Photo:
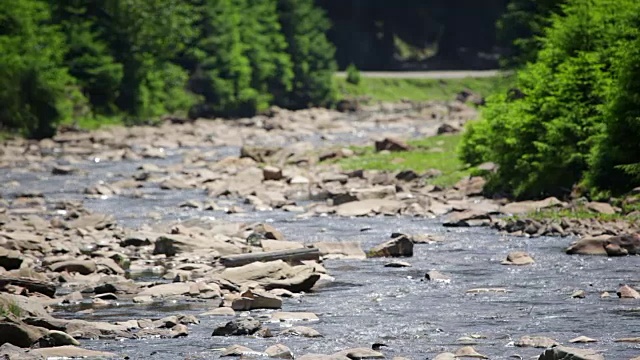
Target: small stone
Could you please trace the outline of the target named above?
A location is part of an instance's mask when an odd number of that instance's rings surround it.
[[[235,311],[231,308],[227,307],[221,307],[214,309],[201,314],[201,315],[206,316],[234,316],[236,315]]]
[[[632,337],[630,338],[625,338],[615,339],[614,342],[634,343],[640,343],[640,337]]]
[[[580,336],[573,339],[569,340],[570,343],[590,343],[597,342],[597,340],[595,339],[584,336]]]
[[[313,338],[318,337],[322,337],[322,335],[316,330],[310,327],[302,326],[295,326],[297,327],[292,327],[285,330],[281,333],[284,334],[298,336]]]
[[[600,297],[603,298],[609,298],[611,296],[610,293],[605,291],[606,292],[601,293]]]
[[[272,180],[276,181],[284,179],[283,178],[283,176],[282,169],[272,166],[265,166],[263,169],[263,176],[264,180]]]
[[[627,285],[624,285],[618,289],[617,294],[619,298],[623,298],[640,299],[640,293],[634,289]]]
[[[517,341],[513,344],[517,347],[526,347],[543,348],[547,348],[559,345],[556,341],[550,338],[541,336],[523,336]]]
[[[232,356],[242,356],[247,354],[256,353],[255,351],[247,347],[239,345],[232,345],[224,349],[220,355],[221,357]]]
[[[171,328],[171,337],[174,338],[184,337],[188,336],[188,329],[186,325],[182,324],[176,324],[175,326]]]
[[[274,336],[270,329],[268,328],[263,327],[254,334],[254,336],[262,338],[270,338],[274,337]]]
[[[584,290],[576,290],[578,291],[574,291],[571,295],[572,298],[585,298],[586,296],[586,294]]]
[[[150,296],[137,296],[133,298],[133,303],[138,304],[146,304],[153,303],[154,301],[152,297]]]
[[[371,359],[384,358],[385,356],[381,353],[377,351],[367,348],[351,348],[336,353],[331,357],[338,357],[343,358],[345,357],[354,360],[367,359]]]
[[[524,252],[520,251],[513,251],[515,252],[510,252],[507,257],[502,263],[504,265],[527,265],[535,263],[535,262],[531,256]]]
[[[469,346],[464,346],[456,351],[455,354],[456,357],[470,357],[475,358],[488,359],[488,357],[477,352],[473,347]]]
[[[218,327],[213,331],[212,336],[244,335],[251,335],[257,332],[261,327],[261,322],[250,317],[245,317],[247,318],[235,319],[228,322],[223,326]]]
[[[451,279],[447,276],[435,270],[431,270],[425,274],[425,279],[432,281],[448,283],[450,283]]]
[[[272,314],[271,319],[272,322],[289,321],[320,321],[317,315],[313,313],[309,312],[277,312]]]
[[[276,344],[269,347],[265,350],[265,354],[272,358],[284,359],[293,360],[294,358],[293,354],[289,348],[284,345],[280,344]]]
[[[433,360],[456,360],[456,355],[453,353],[448,352],[444,352],[437,355],[436,356]]]
[[[410,263],[401,261],[393,261],[391,262],[387,263],[383,266],[385,267],[394,268],[400,268],[409,267],[413,266]]]

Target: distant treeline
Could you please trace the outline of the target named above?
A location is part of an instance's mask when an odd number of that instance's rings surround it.
[[[332,104],[335,97],[331,79],[335,70],[334,47],[324,35],[330,24],[323,11],[315,6],[311,0],[4,0],[0,4],[0,129],[17,129],[27,136],[39,138],[52,135],[61,120],[88,117],[118,117],[134,123],[177,112],[197,116],[248,116],[274,105],[290,108]]]

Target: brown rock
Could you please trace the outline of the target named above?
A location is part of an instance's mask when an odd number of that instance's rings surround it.
[[[31,350],[30,354],[40,355],[46,358],[85,358],[89,357],[94,358],[113,358],[119,356],[114,353],[97,351],[85,349],[74,346],[60,346],[56,347],[43,348]]]
[[[455,351],[455,356],[458,358],[468,357],[475,358],[488,359],[488,357],[477,352],[473,347],[469,346],[465,346]]]
[[[282,169],[279,168],[274,166],[265,166],[263,169],[263,177],[265,181],[268,180],[278,181],[283,179],[283,174]]]
[[[282,334],[298,336],[307,337],[311,338],[322,337],[322,335],[316,330],[310,327],[302,326],[297,326],[289,328],[288,328],[283,331]]]
[[[527,253],[520,251],[513,251],[515,252],[510,252],[507,257],[502,263],[504,265],[527,265],[535,263],[535,261]]]
[[[377,351],[367,348],[350,348],[352,349],[347,349],[333,354],[332,357],[346,357],[353,360],[367,359],[371,359],[386,358],[383,354]]]
[[[555,346],[555,347],[546,349],[539,357],[538,360],[565,360],[569,359],[582,360],[604,360],[605,358],[595,350],[589,349],[580,349],[562,346]]]
[[[387,213],[397,213],[402,206],[401,202],[396,200],[382,199],[367,199],[367,200],[347,202],[336,207],[336,215],[347,217],[354,216],[365,216],[370,214]]]
[[[270,358],[274,358],[283,359],[293,360],[294,358],[293,354],[289,348],[284,345],[280,344],[277,344],[270,346],[266,349],[264,353],[268,355]]]
[[[403,235],[391,240],[390,240],[378,245],[373,248],[367,253],[367,257],[409,257],[413,256],[413,242],[406,236]]]
[[[280,309],[282,306],[282,299],[270,293],[247,290],[240,295],[242,297],[232,300],[232,309],[238,311],[246,311],[254,309]]]
[[[410,146],[402,140],[390,137],[388,137],[383,140],[375,142],[375,150],[378,152],[386,150],[394,152],[399,151],[407,151],[412,150]]]
[[[640,299],[640,293],[631,287],[627,285],[624,285],[618,289],[617,294],[619,298],[623,298]]]
[[[218,327],[213,331],[212,336],[244,335],[251,335],[258,331],[262,327],[260,321],[254,319],[250,317],[243,318],[235,319],[228,322],[223,326]]]
[[[325,258],[356,259],[366,259],[366,253],[362,249],[359,242],[351,241],[341,241],[339,242],[322,242],[314,243],[313,246],[319,250],[321,255]]]
[[[479,210],[468,210],[462,211],[454,212],[448,216],[443,225],[447,227],[464,227],[484,225],[489,225],[491,220],[488,212]]]
[[[616,212],[615,210],[610,204],[602,202],[590,202],[585,205],[588,209],[601,214],[615,214]]]
[[[9,343],[23,348],[32,346],[34,344],[42,337],[48,333],[46,329],[26,324],[21,321],[12,314],[0,317],[0,338],[3,343]]]
[[[66,261],[55,263],[50,266],[51,270],[55,272],[63,272],[78,273],[84,275],[88,275],[93,273],[97,271],[97,266],[95,261],[87,260],[69,260],[71,261]]]

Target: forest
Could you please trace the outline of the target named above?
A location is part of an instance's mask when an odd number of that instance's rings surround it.
[[[349,66],[362,70],[437,69],[484,69],[500,67],[516,71],[516,85],[507,93],[497,93],[489,98],[480,119],[467,126],[459,156],[471,166],[490,161],[502,168],[489,177],[494,194],[528,198],[583,192],[605,197],[640,185],[640,84],[640,4],[634,0],[456,0],[400,1],[366,0],[9,0],[0,2],[0,131],[13,131],[30,138],[52,137],[60,123],[83,119],[105,124],[115,119],[126,124],[150,123],[165,115],[235,118],[257,114],[273,105],[291,109],[334,105],[338,99],[333,73]]]

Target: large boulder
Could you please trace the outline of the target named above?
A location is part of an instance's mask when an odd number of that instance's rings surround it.
[[[243,266],[226,269],[218,275],[223,279],[239,285],[258,285],[268,290],[271,289],[282,288],[294,292],[305,292],[310,290],[320,278],[320,275],[312,265],[304,265],[292,266],[281,260],[267,262],[254,262]]]
[[[369,257],[409,257],[413,256],[413,243],[406,235],[401,235],[393,239],[385,242],[376,246],[370,250],[367,255]]]
[[[582,238],[577,241],[572,243],[566,250],[566,254],[593,255],[624,256],[629,255],[640,255],[640,234],[625,234],[621,235],[615,236],[602,235],[604,236]]]
[[[605,360],[604,356],[597,351],[592,349],[581,349],[562,346],[558,346],[546,349],[539,357],[538,360]]]
[[[37,341],[48,333],[46,329],[26,324],[12,314],[8,314],[8,315],[0,317],[0,341],[24,348],[30,347],[37,342]]]
[[[366,259],[366,253],[362,249],[359,242],[351,241],[341,241],[339,242],[318,242],[313,244],[313,247],[317,248],[320,252],[321,256],[325,258],[354,259]]]

